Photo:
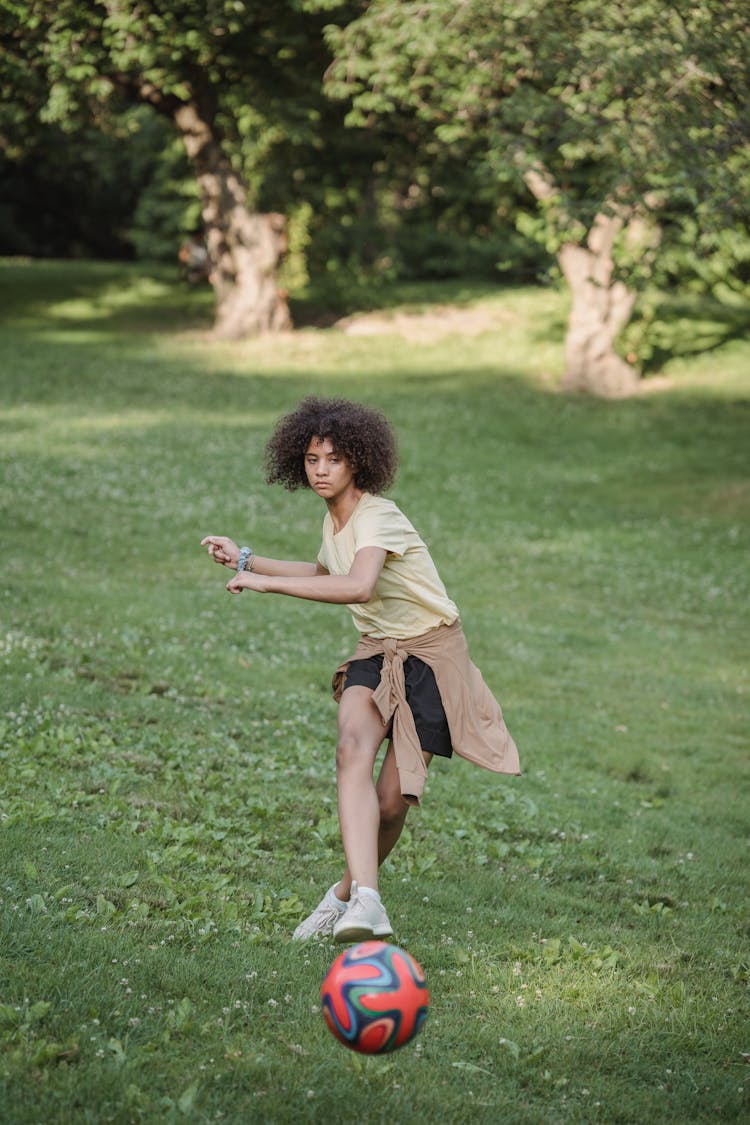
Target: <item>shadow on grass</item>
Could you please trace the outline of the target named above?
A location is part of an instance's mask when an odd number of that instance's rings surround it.
[[[455,280],[420,282],[389,282],[374,280],[365,282],[335,281],[322,281],[314,283],[303,294],[290,298],[290,307],[294,323],[297,328],[312,327],[324,328],[332,326],[339,318],[359,312],[387,311],[398,308],[408,312],[415,312],[446,303],[464,307],[475,301],[493,297],[511,288],[483,278],[464,278]]]
[[[178,280],[175,267],[158,263],[94,262],[6,259],[0,261],[0,281],[5,297],[0,320],[21,329],[28,326],[51,328],[74,326],[82,332],[95,328],[104,332],[209,329],[213,319],[214,297],[209,284],[194,286]],[[458,280],[396,283],[373,280],[368,282],[321,280],[289,299],[294,327],[330,328],[342,317],[358,312],[381,311],[398,308],[412,313],[448,303],[461,307],[508,291],[508,287],[482,278]]]
[[[32,324],[49,328],[74,326],[81,331],[96,328],[107,333],[210,328],[213,316],[214,298],[209,284],[194,286],[178,279],[176,268],[160,263],[146,263],[0,259],[0,283],[4,292],[4,304],[0,317],[3,323],[21,328]],[[438,283],[322,280],[289,300],[295,327],[331,327],[339,318],[356,312],[405,308],[411,312],[445,303],[463,306],[480,299],[496,296],[504,287],[484,279],[466,279]]]
[[[0,259],[0,283],[4,296],[0,322],[19,331],[72,331],[80,338],[93,331],[103,340],[121,334],[211,329],[215,297],[209,285],[192,286],[177,279],[176,266],[144,263]],[[460,307],[519,290],[483,278],[422,282],[344,281],[335,278],[319,280],[289,301],[295,327],[331,328],[340,318],[358,312],[398,310],[415,313],[446,304]],[[650,324],[636,315],[631,328],[644,333],[647,353],[642,365],[644,375],[658,373],[670,359],[693,357],[713,352],[729,342],[750,337],[750,307],[730,306],[708,296],[664,296],[658,302]],[[556,310],[547,309],[540,322],[528,325],[531,344],[546,345],[565,339],[567,302]]]
[[[381,407],[394,421],[405,451],[404,473],[418,480],[423,440],[446,451],[445,479],[426,482],[424,487],[447,494],[466,487],[479,494],[489,493],[507,478],[526,499],[531,514],[554,494],[572,506],[595,503],[600,487],[623,508],[611,518],[650,509],[661,489],[675,490],[685,510],[724,477],[737,483],[747,478],[747,434],[750,423],[750,400],[728,396],[686,395],[643,396],[616,402],[583,396],[566,396],[533,382],[513,364],[399,370],[397,361],[390,372],[362,366],[355,375],[335,369],[311,372],[292,362],[270,371],[219,368],[209,372],[188,357],[150,356],[147,365],[130,355],[122,358],[89,342],[72,342],[60,367],[39,370],[39,360],[32,360],[33,383],[22,369],[17,374],[17,400],[24,409],[9,414],[4,425],[15,434],[28,427],[46,434],[44,456],[52,462],[85,445],[87,462],[114,458],[122,445],[141,449],[146,459],[154,450],[195,447],[196,465],[203,459],[200,450],[228,442],[232,448],[255,450],[260,475],[260,448],[276,419],[309,393],[362,399]],[[729,507],[747,508],[748,494],[744,487],[725,499]],[[479,450],[494,450],[494,460],[481,467],[473,455]],[[43,412],[24,414],[25,407],[39,405]],[[203,470],[211,472],[212,452]]]
[[[21,395],[23,401],[57,402],[70,408],[77,398],[88,406],[110,395],[109,406],[232,408],[248,396],[265,404],[265,410],[281,409],[310,390],[311,379],[327,391],[350,396],[365,393],[397,403],[426,393],[454,398],[472,389],[482,389],[504,403],[490,422],[503,429],[502,413],[513,403],[517,414],[551,400],[553,417],[570,410],[597,418],[675,417],[679,411],[699,426],[706,413],[706,398],[698,404],[633,400],[616,404],[587,398],[562,398],[552,386],[532,383],[523,365],[502,354],[493,366],[478,367],[468,340],[466,367],[446,357],[434,368],[432,356],[400,371],[397,350],[393,352],[392,377],[364,367],[337,377],[335,357],[328,373],[319,369],[306,374],[298,355],[282,366],[248,354],[248,373],[206,371],[183,354],[167,358],[149,353],[148,370],[120,351],[120,341],[137,342],[140,333],[147,348],[149,333],[209,329],[214,297],[209,287],[194,287],[178,281],[173,267],[161,264],[12,260],[0,260],[0,280],[5,294],[2,312],[9,340],[6,385],[11,398]],[[458,306],[499,295],[501,287],[481,279],[352,287],[345,293],[335,286],[314,290],[293,302],[298,326],[355,309],[405,308],[415,311],[450,302]],[[662,342],[647,370],[655,369],[669,357],[698,355],[750,334],[750,310],[696,298],[665,298],[659,305],[660,320],[652,334]],[[544,303],[544,316],[536,314],[532,298],[519,315],[526,319],[526,339],[533,345],[557,344],[565,335],[565,301]],[[23,344],[18,365],[13,354],[13,337],[30,339],[31,333],[40,350],[37,357]],[[72,365],[81,371],[74,390],[65,371]],[[414,356],[415,344],[404,344]]]
[[[213,295],[209,286],[194,286],[178,280],[176,268],[159,264],[149,265],[119,262],[86,262],[14,260],[0,260],[0,285],[4,294],[0,322],[16,331],[62,329],[84,332],[94,329],[103,334],[175,330],[188,327],[210,327],[213,308]]]
[[[694,357],[710,353],[733,341],[750,338],[750,306],[729,305],[707,296],[665,297],[658,304],[653,322],[646,329],[647,355],[641,366],[645,375],[658,373],[670,359]],[[637,332],[639,323],[637,313],[632,326]]]

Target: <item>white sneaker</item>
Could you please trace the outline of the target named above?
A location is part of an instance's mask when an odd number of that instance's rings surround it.
[[[314,911],[298,925],[292,936],[294,940],[307,940],[314,937],[323,937],[330,936],[333,932],[334,924],[344,913],[348,904],[341,906],[333,895],[334,884],[326,893],[324,897]]]
[[[360,894],[357,882],[352,882],[350,901],[345,911],[339,917],[333,927],[333,938],[338,943],[355,942],[392,936],[393,932],[385,910],[381,902],[371,894]]]

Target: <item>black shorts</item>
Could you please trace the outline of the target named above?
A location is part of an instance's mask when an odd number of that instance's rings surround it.
[[[431,667],[415,656],[408,656],[404,664],[404,673],[406,698],[412,712],[418,737],[423,750],[443,757],[451,757],[453,752],[447,720],[434,674]],[[383,655],[354,660],[349,663],[343,689],[353,686],[362,686],[375,690],[380,682]]]

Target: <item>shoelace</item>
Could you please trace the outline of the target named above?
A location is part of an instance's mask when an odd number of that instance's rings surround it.
[[[350,903],[347,911],[345,912],[349,915],[365,912],[367,911],[367,906],[361,895],[356,895]]]
[[[322,926],[332,924],[337,920],[341,913],[336,907],[332,906],[322,907],[314,913],[314,914],[309,920],[305,929],[314,932]]]

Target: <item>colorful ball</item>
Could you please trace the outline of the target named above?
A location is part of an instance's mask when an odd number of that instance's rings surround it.
[[[333,1035],[346,1046],[361,1053],[372,1054],[386,1053],[405,1045],[418,1033],[428,1014],[429,996],[421,966],[406,952],[397,946],[373,939],[354,945],[343,952],[332,964],[321,986],[321,1001],[324,1018]]]

